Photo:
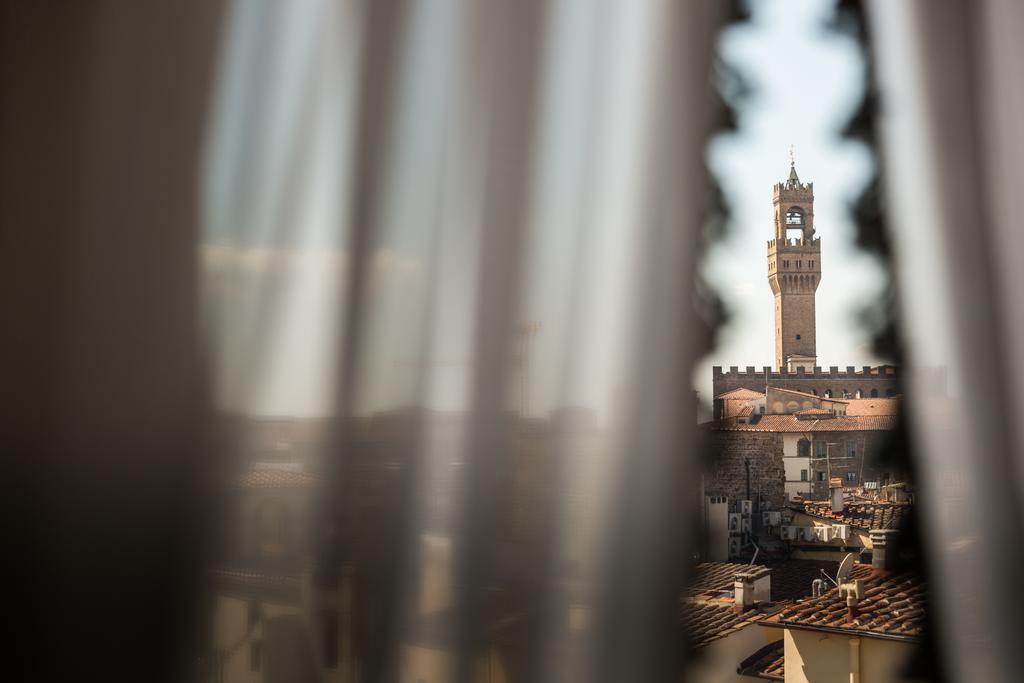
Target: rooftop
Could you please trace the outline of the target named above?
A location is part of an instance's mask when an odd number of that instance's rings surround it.
[[[847,502],[842,512],[832,512],[830,503],[826,501],[807,501],[794,506],[794,509],[809,515],[836,523],[845,524],[865,530],[900,528],[910,513],[912,505],[908,503],[862,502]]]
[[[716,640],[727,636],[753,623],[765,619],[767,614],[757,609],[752,609],[741,613],[734,611],[731,603],[711,603],[684,601],[680,607],[680,616],[693,647],[700,648]]]
[[[834,414],[828,410],[820,408],[813,408],[809,409],[801,410],[794,413],[798,418],[803,420],[812,419],[827,419]]]
[[[704,562],[695,566],[687,584],[687,596],[694,598],[711,599],[727,592],[731,601],[735,575],[757,569],[763,569],[763,565],[756,565],[752,566],[746,563],[712,562]]]
[[[734,419],[726,418],[704,424],[714,431],[748,431],[790,433],[820,432],[873,431],[887,431],[896,429],[897,416],[891,415],[832,416],[816,420],[800,419],[796,414],[770,414],[766,415],[752,415],[748,423],[736,423]]]
[[[900,410],[901,398],[897,396],[892,398],[868,398],[852,399],[848,400],[847,415],[852,416],[898,415]]]
[[[850,401],[846,399],[822,396],[812,393],[779,387],[773,386],[769,386],[766,388],[772,391],[781,392],[834,403],[849,403]]]
[[[762,399],[766,396],[764,393],[744,388],[737,388],[720,394],[715,397],[719,399],[740,400],[753,400]]]
[[[779,612],[764,620],[767,625],[816,630],[824,630],[891,638],[918,640],[923,633],[925,621],[926,586],[920,576],[914,572],[886,573],[874,572],[869,565],[857,564],[851,574],[851,580],[862,579],[864,584],[864,597],[859,601],[852,621],[848,617],[848,610],[845,598],[841,597],[837,588],[833,587],[818,598],[808,598],[784,607]]]
[[[752,565],[745,563],[710,562],[698,564],[695,568],[680,603],[680,617],[693,646],[699,648],[713,641],[727,636],[778,611],[779,606],[810,595],[813,580],[819,578],[823,569],[834,576],[839,563],[834,561],[788,560],[767,565]],[[734,611],[734,582],[736,574],[771,570],[771,600],[739,614]]]
[[[741,662],[737,670],[739,674],[763,679],[780,681],[784,680],[784,640],[780,639],[766,645]]]

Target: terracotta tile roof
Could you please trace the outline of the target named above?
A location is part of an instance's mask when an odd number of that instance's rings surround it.
[[[737,388],[720,394],[714,397],[718,399],[741,400],[755,400],[764,398],[765,396],[764,392],[759,392],[745,388]]]
[[[832,513],[830,502],[812,501],[806,501],[801,504],[794,506],[795,510],[836,523],[845,524],[865,530],[878,529],[889,529],[900,528],[911,513],[912,505],[908,503],[860,502],[847,502],[842,512]]]
[[[831,397],[821,396],[812,393],[779,387],[773,386],[768,386],[767,389],[784,393],[798,395],[804,397],[832,402],[835,403],[849,403],[849,400],[845,399]]]
[[[784,681],[784,640],[780,639],[762,647],[740,663],[737,674],[770,680]]]
[[[299,488],[312,486],[316,482],[316,478],[311,474],[307,472],[289,469],[269,468],[253,468],[243,473],[236,481],[236,485],[245,488]]]
[[[842,416],[826,417],[816,420],[799,419],[795,414],[769,414],[767,415],[753,415],[749,423],[738,423],[728,418],[704,424],[713,431],[750,431],[787,433],[820,432],[874,431],[887,431],[896,429],[897,415],[851,416]]]
[[[886,574],[874,573],[868,565],[855,565],[850,579],[862,579],[864,583],[864,597],[859,602],[853,621],[848,621],[846,600],[839,595],[838,589],[834,587],[818,598],[809,598],[787,606],[764,621],[769,624],[796,628],[836,630],[849,633],[915,639],[921,638],[925,623],[926,587],[920,576],[913,572]]]
[[[847,416],[853,416],[886,415],[896,415],[900,413],[901,397],[895,397],[893,398],[871,398],[851,399],[847,408]]]
[[[718,639],[729,635],[778,611],[778,606],[811,595],[812,580],[820,578],[821,569],[834,576],[839,562],[830,561],[788,560],[767,565],[751,565],[744,563],[708,562],[695,567],[680,601],[680,619],[693,647],[698,648]],[[771,601],[742,613],[734,612],[734,578],[737,573],[771,570]]]
[[[772,574],[771,597],[774,602],[791,602],[811,595],[813,581],[821,577],[821,572],[825,571],[829,576],[836,576],[840,562],[827,560],[787,560],[769,565],[773,570]]]
[[[719,593],[727,592],[730,600],[732,599],[732,593],[734,585],[734,578],[736,574],[750,571],[752,567],[746,563],[710,562],[697,564],[687,582],[687,594],[692,597],[700,597],[709,598],[714,597]],[[752,568],[761,569],[760,564]]]
[[[753,406],[746,405],[737,412],[735,416],[742,417],[747,417],[751,416],[754,412]]]
[[[692,647],[700,648],[716,640],[727,636],[751,624],[764,619],[768,615],[754,608],[742,613],[735,612],[731,603],[711,603],[691,601],[683,601],[680,608],[680,617],[684,625]]]
[[[800,416],[830,415],[832,415],[832,412],[826,409],[820,408],[811,408],[809,409],[801,410],[794,413],[795,415]]]
[[[766,569],[771,570],[771,601],[776,602],[792,600],[811,595],[811,581],[819,577],[822,570],[834,575],[838,568],[838,561],[808,560],[787,560],[764,565],[758,564],[752,566],[746,563],[709,562],[698,564],[694,569],[687,584],[687,596],[698,599],[710,600],[718,598],[732,600],[735,574]]]

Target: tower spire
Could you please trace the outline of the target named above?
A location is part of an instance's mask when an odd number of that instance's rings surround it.
[[[798,175],[795,168],[794,147],[791,143],[789,150],[790,171],[787,182],[788,184],[799,185],[800,183]]]

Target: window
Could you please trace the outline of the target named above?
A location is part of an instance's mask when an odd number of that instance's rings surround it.
[[[827,443],[824,441],[816,441],[815,444],[815,452],[818,457],[826,457],[827,453]]]
[[[338,612],[335,610],[327,610],[322,613],[322,628],[323,642],[324,664],[325,668],[335,668],[338,666],[339,652],[338,646],[339,636],[339,623]]]
[[[856,441],[851,440],[846,442],[847,450],[846,448],[848,457],[857,457],[857,446]]]
[[[795,338],[797,339],[795,340],[799,340],[801,339],[801,335],[799,334],[797,334]]]
[[[814,260],[809,260],[809,269],[813,269],[814,267]]]
[[[808,470],[806,469],[801,469],[801,473],[800,478],[801,481],[808,481]]]
[[[846,482],[851,483],[856,483],[857,477],[856,472],[851,471],[845,473],[845,478]]]
[[[787,226],[802,226],[804,222],[804,212],[798,207],[794,206],[787,210],[786,217],[786,222]]]
[[[878,396],[878,390],[876,389],[872,389],[870,394],[871,398],[877,398]]]
[[[800,457],[810,457],[810,442],[806,439],[800,439],[797,444],[797,455]]]
[[[253,671],[260,671],[262,668],[262,641],[253,641],[250,645],[250,669]]]
[[[824,471],[821,471],[817,472],[817,480],[820,482],[824,482],[826,479],[826,474]]]
[[[766,409],[764,405],[760,405],[759,408],[759,413],[763,415],[764,414]]]
[[[796,267],[797,269],[801,269],[802,267],[802,261],[798,260],[796,263]]]

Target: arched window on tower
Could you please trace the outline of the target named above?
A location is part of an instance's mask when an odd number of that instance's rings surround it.
[[[855,393],[855,397],[856,399],[860,399],[863,397],[863,393],[861,389],[857,389]]]
[[[786,215],[786,222],[787,228],[792,227],[804,227],[804,211],[799,207],[793,206],[788,209]]]
[[[830,398],[832,397],[832,393],[831,390],[825,390],[824,394],[822,395],[826,398]]]

